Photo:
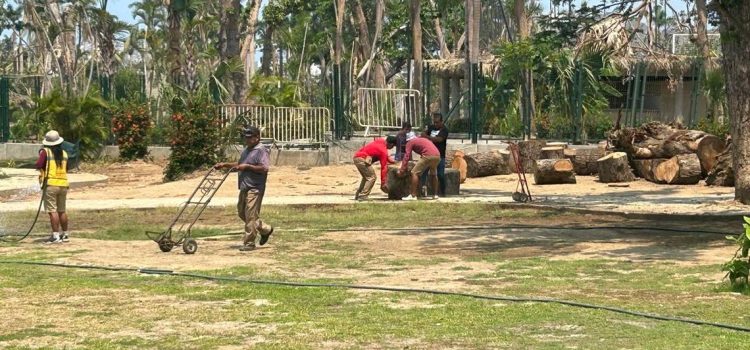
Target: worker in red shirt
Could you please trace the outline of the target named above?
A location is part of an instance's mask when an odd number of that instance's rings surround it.
[[[396,137],[392,136],[385,138],[379,138],[367,144],[357,151],[354,156],[353,161],[362,177],[360,185],[355,195],[355,200],[366,201],[376,180],[376,176],[371,163],[376,159],[380,161],[381,169],[381,190],[388,194],[387,178],[388,164],[396,163],[388,154],[388,149],[393,148],[396,144]]]
[[[413,152],[418,153],[421,157],[411,172],[410,195],[402,198],[402,200],[417,200],[417,190],[419,183],[419,178],[422,173],[428,169],[432,183],[433,189],[437,189],[438,185],[437,168],[440,162],[440,152],[430,139],[419,137],[412,137],[407,139],[406,150],[400,167],[397,174],[399,177],[404,176]],[[433,199],[438,199],[437,191],[434,191]]]

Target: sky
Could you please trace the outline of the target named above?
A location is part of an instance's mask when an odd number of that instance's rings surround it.
[[[135,1],[127,0],[109,0],[108,7],[109,12],[115,15],[122,20],[131,23],[135,23],[135,20],[132,15],[131,11],[128,6]],[[678,10],[684,10],[686,6],[685,0],[668,0],[667,2],[669,3]],[[540,2],[545,9],[549,8],[550,0],[541,0]],[[592,4],[600,3],[602,1],[590,0],[587,3]],[[247,1],[242,0],[243,6]],[[265,0],[262,2],[266,3],[269,0]]]

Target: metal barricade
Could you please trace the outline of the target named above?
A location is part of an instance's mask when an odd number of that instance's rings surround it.
[[[420,118],[418,114],[421,95],[418,90],[410,89],[363,88],[359,88],[357,95],[357,116],[356,120],[360,126],[365,128],[365,137],[369,134],[371,128],[382,129],[400,129],[403,122],[407,121],[416,126]]]
[[[326,135],[330,135],[331,131],[331,117],[330,112],[327,108],[319,107],[276,107],[274,113],[274,123],[271,134],[276,142],[285,143],[308,144],[321,144],[326,142]]]
[[[237,128],[249,125],[256,126],[262,130],[262,137],[272,139],[275,144],[319,145],[325,143],[330,138],[333,128],[330,110],[323,107],[279,107],[259,105],[221,105],[222,125],[226,128]]]
[[[232,127],[236,125],[256,125],[260,127],[264,125],[270,125],[273,120],[275,106],[265,105],[228,104],[226,104],[228,105],[221,105],[220,108],[221,123],[223,128]]]

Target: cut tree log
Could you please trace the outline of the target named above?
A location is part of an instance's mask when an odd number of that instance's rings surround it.
[[[643,125],[637,128],[625,128],[616,130],[610,133],[608,138],[613,147],[618,151],[622,151],[627,153],[634,159],[671,158],[677,155],[695,153],[700,140],[710,134],[704,132],[699,130],[690,130],[684,129],[681,125],[663,124],[659,122],[652,122]]]
[[[539,159],[563,159],[566,157],[564,152],[565,148],[561,146],[549,146],[541,148],[540,153]]]
[[[566,184],[570,183],[572,184],[576,183],[575,175],[572,162],[568,159],[541,159],[536,161],[536,164],[534,174],[534,180],[536,185],[551,184]]]
[[[718,137],[713,135],[706,135],[697,142],[696,151],[695,151],[699,159],[701,167],[702,175],[706,176],[711,169],[713,168],[717,161],[717,157],[725,150],[726,146],[725,141]]]
[[[465,152],[459,150],[454,151],[452,160],[450,164],[450,168],[455,169],[459,172],[459,177],[460,183],[464,183],[467,177],[467,163],[465,159]],[[447,174],[447,168],[446,171]]]
[[[546,141],[539,139],[533,139],[535,140],[519,141],[517,144],[519,148],[519,151],[522,162],[521,162],[524,172],[528,173],[532,173],[536,164],[536,160],[540,159],[539,156],[542,148],[546,146]]]
[[[570,159],[573,164],[575,173],[578,175],[590,175],[598,173],[598,167],[597,160],[605,155],[603,148],[595,147],[582,147],[580,148],[567,148],[564,150],[565,158]]]
[[[445,192],[444,196],[459,195],[460,193],[460,171],[456,169],[446,168],[445,171],[445,179],[446,183]],[[428,175],[427,188],[427,194],[431,196],[435,193]]]
[[[512,153],[509,148],[505,149],[499,150],[499,152],[507,165],[508,165],[508,169],[510,173],[518,173],[518,170],[515,163],[515,160]]]
[[[506,160],[498,150],[493,150],[488,152],[474,153],[466,155],[464,157],[467,167],[467,177],[470,178],[497,175],[503,175],[510,174]]]
[[[634,180],[634,176],[628,162],[627,154],[623,152],[615,152],[598,159],[597,161],[598,169],[599,181],[604,183],[623,182],[629,182]]]
[[[656,181],[662,182],[668,184],[697,184],[701,178],[701,169],[700,162],[697,155],[693,154],[686,154],[673,157],[660,163],[653,168],[653,174]]]
[[[408,170],[403,177],[398,177],[397,174],[399,167],[395,165],[388,168],[388,176],[387,183],[389,192],[388,193],[388,199],[396,200],[400,200],[404,197],[410,194],[411,170],[415,164],[414,162],[409,162]],[[396,163],[399,165],[401,163]]]
[[[414,162],[409,162],[408,170],[403,177],[398,177],[397,174],[399,167],[394,165],[388,167],[388,180],[387,182],[389,191],[388,195],[388,199],[395,200],[399,200],[410,194],[411,171],[416,163]],[[459,170],[449,168],[445,169],[446,181],[446,195],[458,195],[460,191]],[[430,195],[432,194],[431,190],[432,186],[429,183],[430,181],[428,176],[428,191]],[[418,195],[421,195],[421,188],[417,188]]]
[[[731,143],[729,143],[723,152],[717,156],[717,160],[712,169],[708,173],[706,180],[706,185],[717,186],[734,187],[734,182],[735,178],[733,170],[732,149]]]
[[[545,147],[557,147],[568,148],[568,143],[566,142],[546,142],[545,145]]]
[[[648,181],[656,183],[662,183],[656,179],[653,172],[655,167],[662,162],[666,161],[667,159],[658,158],[660,159],[637,159],[633,160],[633,165],[636,176],[640,177]]]

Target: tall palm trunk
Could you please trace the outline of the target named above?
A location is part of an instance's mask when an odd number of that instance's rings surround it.
[[[275,52],[273,45],[273,36],[275,29],[272,24],[266,23],[266,27],[262,38],[263,46],[262,50],[261,67],[261,73],[265,76],[270,76],[272,73],[272,66],[274,59]]]
[[[221,7],[221,23],[219,37],[219,54],[221,62],[226,62],[240,57],[239,34],[239,14],[241,9],[240,0],[222,0]],[[237,104],[242,102],[242,94],[244,90],[244,81],[243,72],[231,71],[229,79],[225,79],[225,85],[230,87],[232,102]]]
[[[247,19],[247,31],[241,50],[241,57],[244,65],[246,82],[245,90],[255,72],[255,36],[257,28],[257,23],[259,11],[261,6],[262,0],[250,0],[248,5],[251,8]],[[242,95],[245,96],[245,92],[243,91]]]
[[[410,20],[412,27],[412,54],[414,63],[412,68],[413,72],[412,77],[412,88],[419,91],[422,91],[422,33],[420,13],[421,11],[421,0],[411,0],[410,7]],[[414,109],[416,111],[416,115],[411,117],[416,121],[422,114],[422,103],[418,100]]]
[[[750,70],[750,1],[738,1],[726,3],[720,3],[715,0],[712,4],[719,14],[720,20],[720,30],[722,37],[727,39],[722,41],[722,51],[723,55],[722,66],[724,71],[728,106],[728,113],[731,119],[731,126],[733,167],[735,176],[735,199],[745,204],[750,204],[750,78],[747,74]]]
[[[525,106],[525,111],[528,124],[529,122],[530,135],[525,135],[526,138],[536,134],[536,129],[534,121],[535,113],[535,103],[533,77],[533,73],[530,69],[526,69],[521,73],[522,89],[522,106]],[[514,7],[514,11],[518,32],[518,40],[521,41],[528,39],[530,35],[530,21],[526,13],[526,0],[515,0]]]
[[[360,73],[359,76],[365,75],[369,79],[370,66],[372,69],[372,79],[369,81],[373,87],[385,87],[385,72],[382,63],[375,62],[374,58],[377,52],[378,38],[382,29],[383,15],[383,4],[382,0],[376,0],[375,23],[376,32],[371,41],[368,27],[368,23],[362,5],[361,0],[357,0],[354,4],[354,10],[357,21],[357,26],[359,33],[359,48],[358,53],[361,61],[365,63],[364,72]]]
[[[183,68],[182,66],[181,33],[181,9],[177,8],[172,0],[164,0],[168,11],[168,30],[167,34],[168,38],[168,46],[169,48],[167,58],[170,65],[169,73],[171,82],[179,85],[180,83]]]

